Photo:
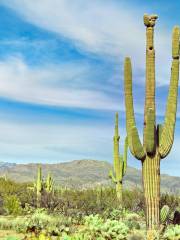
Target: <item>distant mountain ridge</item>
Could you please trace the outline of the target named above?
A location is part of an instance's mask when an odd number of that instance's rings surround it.
[[[10,168],[16,165],[16,163],[0,162],[0,169],[1,169],[5,168],[3,169]]]
[[[73,160],[75,161],[61,163],[51,164],[41,164],[44,178],[50,171],[55,179],[55,183],[65,186],[76,188],[88,188],[93,187],[97,185],[109,185],[112,183],[108,177],[109,170],[113,167],[111,164],[105,161],[89,160]],[[0,162],[0,176],[6,175],[10,179],[20,182],[26,182],[33,181],[36,177],[37,170],[38,164],[31,163],[27,164],[4,163]],[[161,176],[161,190],[164,192],[169,192],[173,193],[180,194],[180,177],[176,177],[163,174]],[[124,179],[124,184],[126,188],[142,187],[141,180],[141,171],[132,167],[127,167],[127,173]]]

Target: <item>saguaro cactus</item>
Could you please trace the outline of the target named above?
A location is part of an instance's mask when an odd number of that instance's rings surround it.
[[[40,165],[38,168],[37,175],[37,179],[35,184],[37,197],[37,207],[40,207],[41,203],[41,198],[43,187],[42,171],[41,166]]]
[[[49,172],[46,180],[46,188],[45,188],[47,193],[53,193],[54,189],[54,181],[50,173]]]
[[[133,155],[142,162],[143,183],[146,208],[146,217],[147,227],[149,230],[158,228],[160,215],[159,212],[160,190],[160,160],[167,156],[173,144],[175,123],[176,121],[177,99],[178,93],[179,67],[179,45],[180,31],[178,26],[174,27],[172,37],[172,57],[171,78],[164,123],[156,126],[155,107],[155,66],[154,33],[155,22],[158,17],[155,15],[148,15],[144,14],[144,23],[146,27],[146,94],[144,114],[144,131],[143,144],[141,143],[136,125],[134,114],[132,90],[132,71],[130,58],[126,58],[124,66],[125,90],[126,121],[126,124],[129,147]]]
[[[118,130],[118,113],[116,113],[115,120],[115,132],[113,140],[114,142],[114,163],[113,161],[114,175],[112,169],[109,173],[109,176],[116,185],[116,189],[117,199],[118,199],[121,204],[122,202],[122,184],[123,178],[126,172],[127,164],[127,153],[128,143],[128,139],[126,136],[124,147],[124,155],[120,155],[119,152],[119,142],[120,138]]]

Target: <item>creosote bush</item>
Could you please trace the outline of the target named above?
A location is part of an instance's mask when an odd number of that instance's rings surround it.
[[[10,215],[20,215],[22,212],[21,204],[18,197],[15,195],[6,195],[8,196],[4,196],[3,203],[3,207],[7,214]]]

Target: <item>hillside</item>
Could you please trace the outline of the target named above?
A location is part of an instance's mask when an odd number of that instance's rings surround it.
[[[47,173],[50,172],[52,173],[55,180],[56,184],[59,184],[75,188],[85,188],[92,187],[96,185],[109,185],[111,182],[108,177],[108,173],[111,167],[109,163],[104,161],[88,160],[77,160],[69,162],[54,164],[42,164],[43,176],[46,177]],[[4,163],[0,163],[0,177],[5,175],[10,179],[21,182],[33,181],[35,178],[38,164],[18,164]],[[167,175],[161,175],[161,185],[162,191],[176,193],[180,194],[180,177],[175,177]],[[141,187],[141,171],[131,167],[128,167],[127,172],[124,183],[126,187]]]

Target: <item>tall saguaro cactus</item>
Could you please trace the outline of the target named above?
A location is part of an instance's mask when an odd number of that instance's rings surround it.
[[[146,217],[147,227],[149,230],[158,228],[159,224],[160,179],[160,160],[166,157],[170,151],[173,144],[177,105],[179,72],[179,48],[180,30],[178,26],[174,27],[172,37],[172,57],[171,78],[164,123],[156,126],[155,91],[155,61],[154,38],[154,28],[157,17],[156,15],[148,15],[144,14],[144,23],[146,27],[146,93],[144,115],[144,129],[143,144],[141,143],[136,125],[134,114],[132,90],[132,70],[130,58],[126,58],[124,66],[125,90],[126,121],[126,125],[129,145],[131,152],[137,159],[141,160],[142,164],[143,183],[146,208]]]
[[[119,201],[121,205],[122,202],[122,184],[123,178],[126,172],[127,164],[127,156],[128,140],[126,136],[124,147],[124,155],[120,155],[119,152],[119,142],[120,138],[118,130],[118,113],[116,113],[115,122],[115,132],[113,140],[114,142],[114,163],[113,161],[114,175],[112,170],[111,172],[110,170],[109,176],[116,185],[116,190],[117,198]]]

